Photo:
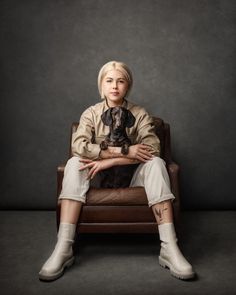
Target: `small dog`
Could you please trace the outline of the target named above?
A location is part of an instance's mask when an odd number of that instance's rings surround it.
[[[105,140],[101,142],[100,146],[102,150],[107,150],[108,146],[121,147],[121,153],[126,155],[128,153],[131,142],[126,133],[126,127],[129,128],[133,126],[135,122],[135,118],[132,113],[128,110],[122,107],[112,107],[114,108],[110,108],[105,112],[103,113],[101,117],[102,121],[105,125],[110,127],[110,131],[108,135],[106,136]]]
[[[110,127],[109,132],[104,141],[101,142],[100,146],[102,150],[106,150],[110,146],[117,147],[121,147],[121,154],[127,155],[129,151],[129,146],[132,144],[126,133],[126,128],[129,128],[133,126],[135,122],[135,118],[131,112],[123,107],[112,107],[102,114],[101,117],[102,121],[105,125]],[[101,175],[102,175],[101,187],[110,188],[128,187],[132,177],[134,171],[138,166],[135,164],[126,165],[116,166],[110,168],[102,171]]]

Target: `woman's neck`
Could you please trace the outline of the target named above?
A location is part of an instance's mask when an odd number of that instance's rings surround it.
[[[125,102],[126,103],[127,103],[125,98],[123,98],[121,102],[116,102],[118,103],[112,102],[108,102],[107,98],[104,99],[106,99],[106,103],[109,108],[114,107],[123,106]]]

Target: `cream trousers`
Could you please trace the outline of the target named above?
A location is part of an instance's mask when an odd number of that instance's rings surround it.
[[[153,159],[145,163],[141,163],[136,170],[131,180],[130,187],[143,186],[145,189],[148,200],[149,207],[155,204],[169,199],[173,201],[175,198],[170,189],[170,182],[168,174],[166,169],[166,165],[164,160],[158,157],[154,157]],[[74,156],[67,161],[64,172],[64,176],[62,186],[62,190],[59,199],[69,199],[79,201],[86,204],[86,194],[91,185],[96,187],[99,186],[99,178],[98,173],[92,181],[86,179],[88,173],[88,169],[81,171],[78,170],[84,164],[79,161],[79,157]]]

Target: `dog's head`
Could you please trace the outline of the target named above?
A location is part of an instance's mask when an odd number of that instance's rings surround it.
[[[113,131],[121,131],[125,129],[126,127],[129,128],[133,126],[135,122],[135,118],[131,112],[123,107],[113,107],[111,108],[110,108],[101,115],[102,122],[107,126],[108,126],[112,127]]]

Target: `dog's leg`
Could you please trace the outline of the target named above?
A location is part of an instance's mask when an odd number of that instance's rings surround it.
[[[105,150],[108,149],[108,145],[106,141],[102,141],[100,144],[100,146],[101,150]]]
[[[127,155],[129,152],[129,144],[128,143],[124,143],[121,148],[121,153],[125,155]]]

